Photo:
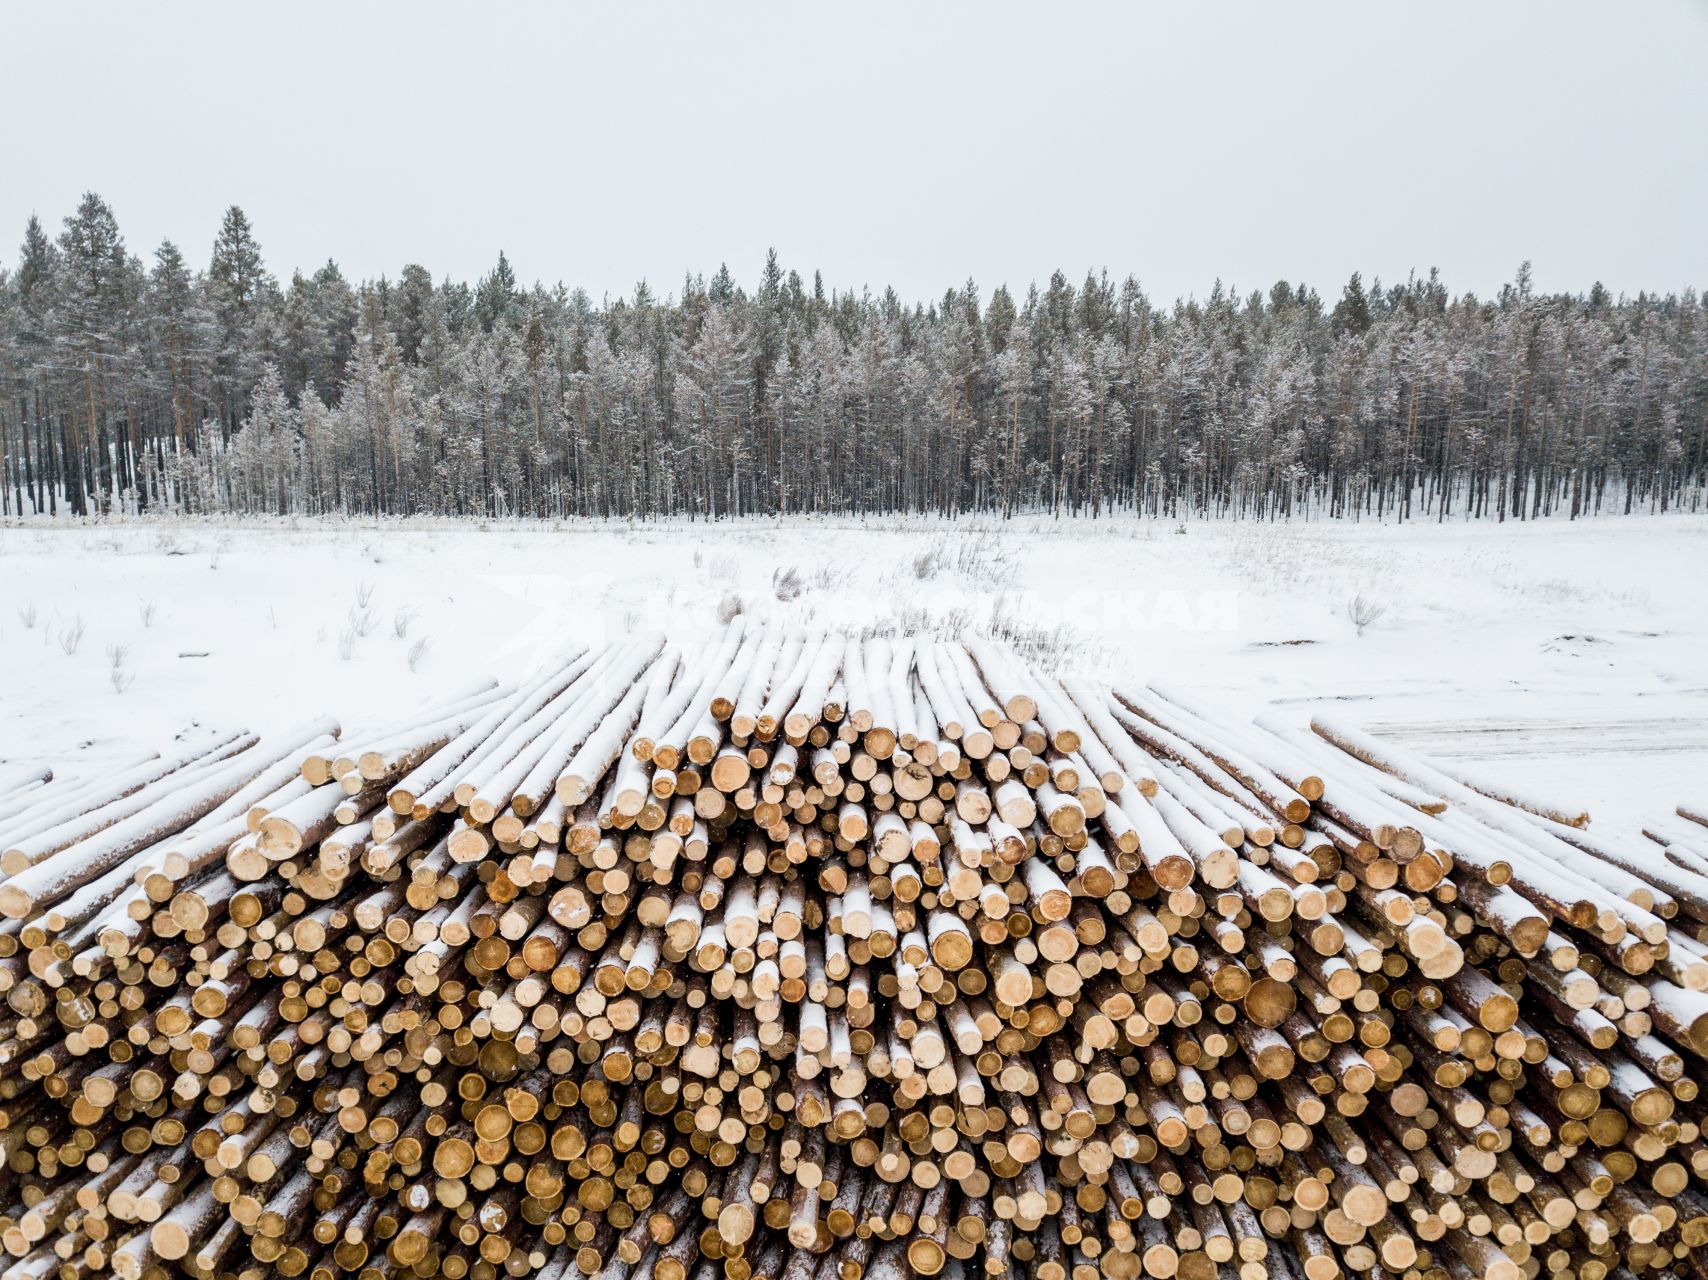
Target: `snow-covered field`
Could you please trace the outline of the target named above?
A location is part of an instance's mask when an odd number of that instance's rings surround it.
[[[848,630],[995,628],[1062,670],[1172,683],[1241,716],[1272,708],[1302,724],[1325,703],[1370,729],[1546,795],[1571,796],[1604,822],[1628,823],[1708,788],[1708,518],[1677,516],[1526,524],[1278,524],[1148,521],[759,521],[710,525],[345,523],[40,525],[0,528],[0,776],[41,761],[77,771],[183,734],[240,726],[261,730],[331,711],[352,727],[490,672],[523,671],[554,647],[655,627],[685,638],[717,630],[720,611]],[[1359,632],[1348,611],[1357,596],[1376,618]]]

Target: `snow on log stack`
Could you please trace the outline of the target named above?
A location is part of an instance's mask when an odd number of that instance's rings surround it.
[[[1625,1278],[1660,1269],[1706,1274],[1708,1162],[1699,1092],[1708,1029],[1708,811],[1685,804],[1642,842],[1596,834],[1583,811],[1492,788],[1335,722],[1227,724],[1169,687],[1050,680],[992,643],[890,642],[736,629],[704,646],[628,641],[559,662],[514,687],[482,684],[347,739],[328,721],[259,741],[244,734],[130,763],[76,785],[31,772],[0,785],[0,1278],[84,1277],[607,1277],[611,1280],[883,1280],[904,1276],[1237,1280]]]

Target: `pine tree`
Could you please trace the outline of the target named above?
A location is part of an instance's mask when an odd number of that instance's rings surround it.
[[[516,277],[502,250],[494,270],[482,279],[476,288],[473,305],[473,318],[483,332],[490,333],[501,323],[509,320],[517,303]]]
[[[1373,318],[1369,299],[1364,289],[1360,273],[1354,271],[1344,289],[1341,299],[1335,306],[1332,318],[1332,329],[1336,335],[1347,333],[1361,335],[1369,331],[1373,322]]]
[[[398,286],[391,292],[389,322],[399,344],[400,351],[405,361],[413,365],[419,363],[429,321],[428,312],[433,303],[434,290],[430,273],[420,265],[410,264],[403,267]]]
[[[214,245],[207,277],[208,296],[215,322],[215,345],[213,363],[216,396],[221,407],[222,434],[228,441],[247,406],[247,391],[255,383],[268,348],[263,329],[265,307],[276,288],[264,265],[261,249],[242,209],[234,204],[227,209]]]
[[[24,241],[20,249],[15,285],[25,318],[29,326],[25,335],[39,340],[46,334],[48,309],[51,303],[56,264],[55,249],[42,227],[38,217],[32,214],[27,223]]]
[[[76,213],[66,219],[60,241],[57,327],[67,366],[74,370],[79,387],[80,433],[78,452],[84,465],[73,506],[81,511],[84,491],[91,493],[101,511],[114,501],[113,464],[124,443],[113,439],[108,418],[109,378],[125,353],[130,306],[135,291],[129,263],[113,211],[98,195],[86,192]]]
[[[169,390],[175,453],[195,446],[193,403],[194,379],[192,356],[197,305],[194,280],[181,252],[171,240],[163,240],[155,255],[155,264],[149,279],[149,305],[155,348],[165,365],[166,384]]]
[[[710,283],[708,290],[708,296],[713,303],[727,304],[734,300],[735,290],[733,279],[726,264],[720,264],[720,268]]]

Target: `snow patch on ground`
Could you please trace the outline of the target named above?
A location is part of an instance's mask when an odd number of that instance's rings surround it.
[[[1142,519],[977,521],[800,519],[705,523],[197,522],[0,527],[0,775],[43,762],[78,772],[173,738],[241,726],[262,731],[330,711],[357,728],[461,685],[474,673],[519,674],[554,649],[656,627],[683,639],[710,635],[731,614],[807,627],[925,632],[996,631],[1055,669],[1132,681],[1163,680],[1241,718],[1271,708],[1302,725],[1316,706],[1514,786],[1587,804],[1602,829],[1660,815],[1708,782],[1708,518],[1679,515],[1528,524],[1181,523]],[[1367,621],[1361,633],[1348,608],[1360,596]]]

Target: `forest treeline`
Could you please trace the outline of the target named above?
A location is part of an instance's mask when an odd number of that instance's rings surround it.
[[[271,274],[243,211],[231,207],[205,261],[166,241],[145,258],[128,248],[111,207],[90,193],[55,235],[31,218],[15,262],[0,268],[0,468],[5,514],[140,512],[655,516],[766,513],[1041,512],[1509,518],[1703,506],[1708,468],[1708,307],[1697,295],[1538,294],[1525,267],[1494,299],[1451,293],[1435,273],[1391,286],[1353,276],[1329,302],[1301,283],[1241,295],[1218,284],[1205,298],[1159,305],[1132,279],[1054,277],[1019,294],[967,284],[926,305],[807,280],[771,256],[748,289],[723,269],[663,297],[648,286],[596,302],[578,288],[523,286],[504,257],[473,286],[408,265],[395,277],[353,283],[333,262],[284,282]]]

